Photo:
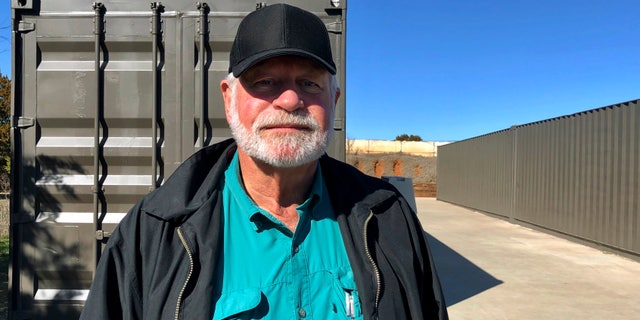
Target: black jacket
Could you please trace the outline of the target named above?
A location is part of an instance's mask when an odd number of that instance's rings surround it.
[[[214,274],[215,266],[219,254],[220,232],[221,187],[219,182],[237,147],[231,139],[201,150],[186,160],[162,186],[135,205],[114,231],[102,254],[81,319],[212,319]],[[362,174],[355,168],[324,155],[320,163],[354,274],[365,319],[447,319],[447,313],[440,286],[422,228],[415,214],[394,187],[384,181]]]

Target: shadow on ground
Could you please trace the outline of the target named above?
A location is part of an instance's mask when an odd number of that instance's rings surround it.
[[[503,281],[497,279],[477,266],[473,263],[429,234],[425,233],[429,243],[443,290],[447,307],[451,307],[457,303],[465,300],[503,283]]]

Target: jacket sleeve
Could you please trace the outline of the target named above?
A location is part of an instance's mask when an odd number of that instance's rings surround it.
[[[442,291],[429,246],[422,227],[415,213],[408,205],[403,197],[392,197],[373,208],[375,223],[369,225],[369,230],[374,240],[375,248],[372,252],[381,276],[381,293],[378,306],[378,319],[405,319],[444,320],[449,319]]]
[[[432,250],[429,246],[426,234],[416,214],[403,197],[401,204],[402,210],[405,216],[406,225],[408,233],[413,242],[413,248],[416,259],[413,263],[417,263],[415,271],[419,287],[418,288],[421,298],[422,313],[424,319],[429,319],[448,320],[448,314],[443,292],[432,254]],[[414,297],[407,297],[411,299]]]
[[[449,320],[446,303],[437,271],[431,249],[429,246],[426,235],[416,214],[411,211],[414,222],[414,226],[418,229],[417,232],[422,235],[421,239],[422,245],[420,246],[421,250],[419,254],[428,260],[428,265],[423,266],[428,269],[431,275],[430,280],[432,281],[427,281],[424,285],[424,291],[432,290],[438,309],[438,320]]]
[[[80,319],[142,319],[142,312],[140,282],[136,274],[137,266],[139,261],[138,246],[139,239],[137,229],[139,214],[139,205],[136,205],[127,215],[116,228],[110,238],[100,258],[88,296],[81,314]]]

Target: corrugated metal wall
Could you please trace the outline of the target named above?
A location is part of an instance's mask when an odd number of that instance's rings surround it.
[[[511,200],[513,196],[513,154],[512,135],[509,129],[502,131],[466,140],[462,143],[454,143],[452,147],[442,146],[438,148],[439,152],[437,160],[437,184],[437,195],[439,199],[456,203],[465,206],[501,215],[509,215],[511,211]]]
[[[438,154],[438,199],[510,218],[608,246],[629,253],[640,254],[640,119],[639,99],[592,110],[524,125],[439,147]]]

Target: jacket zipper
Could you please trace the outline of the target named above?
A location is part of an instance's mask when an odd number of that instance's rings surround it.
[[[365,221],[364,226],[364,230],[363,234],[366,254],[374,270],[376,278],[376,290],[374,310],[377,315],[377,311],[381,292],[381,286],[382,282],[380,272],[378,267],[369,249],[368,232],[368,225],[374,214],[371,209],[369,215]]]
[[[177,301],[175,313],[175,320],[179,320],[179,314],[181,306],[182,298],[183,294],[190,279],[192,275],[194,265],[193,261],[193,257],[190,249],[189,248],[183,235],[180,227],[177,227],[177,233],[179,238],[183,246],[186,251],[189,258],[189,271],[185,282],[180,291]]]

